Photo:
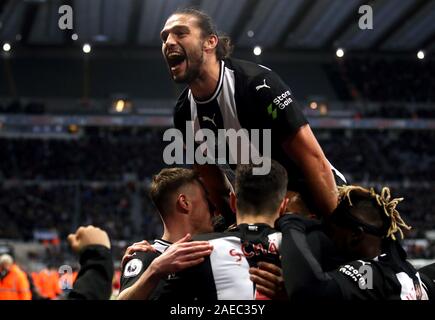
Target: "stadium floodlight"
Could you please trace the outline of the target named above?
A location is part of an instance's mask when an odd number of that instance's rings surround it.
[[[125,107],[125,101],[121,99],[116,101],[115,108],[116,112],[123,112]]]
[[[11,49],[11,45],[8,43],[4,43],[3,48],[3,49],[5,52],[9,52]]]
[[[262,48],[259,46],[255,46],[253,50],[254,55],[259,56],[262,54]]]
[[[87,54],[91,52],[91,47],[90,45],[86,43],[86,44],[83,45],[83,52]]]
[[[338,58],[342,58],[344,55],[344,50],[342,48],[338,48],[336,51],[336,55]]]
[[[417,57],[417,58],[421,60],[425,58],[425,54],[424,51],[420,50],[419,52],[418,50]]]

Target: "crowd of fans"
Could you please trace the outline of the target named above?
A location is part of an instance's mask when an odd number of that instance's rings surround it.
[[[435,61],[428,59],[422,61],[416,60],[415,61],[395,59],[368,59],[366,57],[339,60],[336,64],[327,65],[326,67],[332,83],[340,99],[345,101],[352,100],[363,100],[381,102],[395,101],[410,102],[431,102],[435,101],[435,92],[433,89],[435,86]]]
[[[410,181],[422,183],[427,182],[432,184],[435,180],[435,171],[433,170],[435,162],[435,151],[433,147],[435,140],[435,131],[419,131],[405,130],[401,131],[383,130],[360,130],[350,131],[336,130],[332,131],[318,132],[318,139],[325,153],[335,166],[345,173],[352,181],[368,183],[373,182],[405,182]]]
[[[45,140],[23,139],[16,140],[0,139],[0,158],[7,160],[0,163],[0,178],[9,179],[34,180],[89,180],[120,181],[125,179],[126,175],[135,174],[139,180],[150,176],[159,170],[163,165],[162,156],[164,146],[161,141],[162,131],[158,130],[107,130],[92,128],[88,128],[83,138],[76,140]]]
[[[8,180],[91,181],[127,181],[132,178],[141,181],[152,176],[165,165],[162,156],[166,143],[162,141],[163,130],[123,131],[119,133],[101,129],[94,135],[88,135],[76,140],[0,139],[0,157],[5,160],[0,162],[0,179]],[[319,130],[317,136],[328,158],[353,181],[376,182],[402,182],[406,181],[431,182],[435,181],[435,173],[433,169],[435,162],[435,131],[403,130],[399,131],[387,130]]]
[[[149,178],[164,166],[162,155],[165,144],[162,140],[162,130],[146,129],[119,130],[90,128],[82,139],[73,140],[0,139],[0,181],[4,181],[0,201],[0,238],[32,240],[37,230],[55,230],[62,239],[78,225],[93,224],[106,229],[112,239],[139,240],[143,238],[151,239],[159,233],[160,223],[148,198],[146,186]],[[395,131],[356,130],[352,131],[340,130],[319,130],[316,135],[328,158],[352,183],[390,185],[394,193],[407,199],[400,205],[403,215],[418,230],[435,229],[434,207],[435,175],[435,131],[413,131],[409,130]],[[134,230],[133,200],[135,196],[141,198],[142,225]],[[412,232],[411,236],[422,236]],[[138,195],[135,188],[140,188]],[[19,182],[26,181],[27,185]]]
[[[405,103],[390,103],[386,102],[377,107],[369,110],[363,110],[355,114],[365,118],[381,118],[392,119],[390,118],[399,119],[431,119],[435,118],[435,110],[424,107],[417,107],[413,109],[408,107]]]
[[[126,240],[132,240],[136,237],[153,237],[158,231],[154,217],[154,209],[147,197],[147,189],[141,186],[140,194],[141,206],[143,213],[143,224],[139,229],[144,231],[140,235],[134,233],[132,228],[134,224],[131,213],[132,207],[132,201],[135,194],[129,184],[92,186],[88,185],[71,186],[60,183],[56,183],[46,186],[26,186],[18,184],[14,186],[2,187],[2,196],[0,200],[0,220],[2,224],[0,228],[0,239],[17,239],[29,241],[39,237],[35,233],[44,234],[63,239],[79,225],[96,225],[106,230],[112,239]]]
[[[0,102],[0,113],[5,114],[41,114],[45,113],[45,107],[43,103],[31,100],[28,102],[22,102],[18,99],[16,99],[9,102],[10,103]]]

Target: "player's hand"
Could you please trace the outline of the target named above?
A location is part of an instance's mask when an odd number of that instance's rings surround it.
[[[85,227],[79,227],[75,233],[68,235],[67,239],[73,251],[77,253],[81,251],[84,248],[90,245],[101,245],[107,247],[109,250],[111,246],[108,235],[105,231],[99,228],[90,225]]]
[[[126,249],[126,251],[122,259],[121,264],[121,268],[123,269],[126,263],[134,257],[134,253],[137,252],[156,252],[156,249],[149,243],[145,240],[142,240],[142,241],[134,243]]]
[[[191,238],[191,234],[188,234],[172,245],[161,255],[151,263],[150,267],[152,267],[156,275],[163,277],[173,273],[175,273],[203,262],[205,257],[210,255],[213,249],[212,245],[207,241],[196,241],[188,242]]]
[[[261,293],[273,300],[288,300],[287,294],[285,290],[284,280],[282,276],[282,269],[275,265],[270,263],[262,262],[258,262],[258,268],[249,268],[250,278],[256,285],[257,290]]]

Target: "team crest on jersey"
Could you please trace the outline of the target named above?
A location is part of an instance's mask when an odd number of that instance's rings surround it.
[[[143,264],[141,260],[137,259],[131,259],[133,260],[129,261],[125,267],[124,273],[124,277],[128,278],[129,277],[133,277],[139,274],[142,269]]]

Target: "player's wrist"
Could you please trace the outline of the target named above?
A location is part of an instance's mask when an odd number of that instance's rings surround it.
[[[153,280],[158,280],[164,277],[165,275],[163,269],[159,264],[158,262],[159,262],[158,258],[152,262],[147,270],[148,271],[149,278]]]

